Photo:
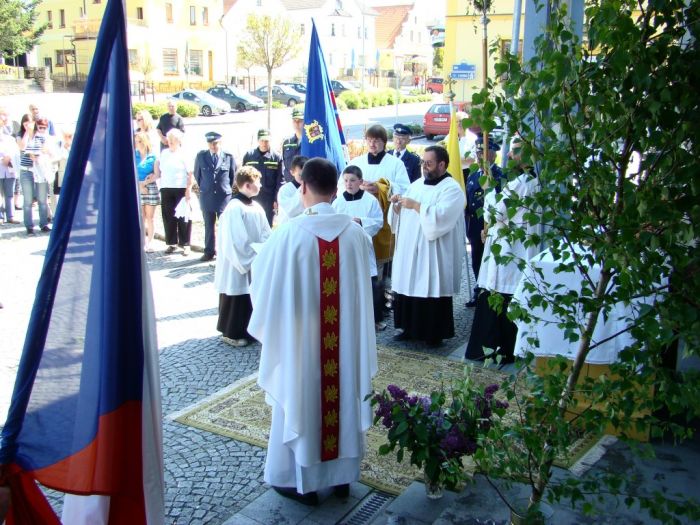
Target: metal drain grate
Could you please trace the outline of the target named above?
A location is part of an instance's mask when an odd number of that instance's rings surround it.
[[[368,524],[382,512],[395,498],[387,493],[373,491],[362,500],[345,516],[341,520],[337,522],[337,525],[364,525]]]

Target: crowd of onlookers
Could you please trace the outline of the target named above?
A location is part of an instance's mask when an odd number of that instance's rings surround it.
[[[28,112],[22,116],[19,123],[10,120],[7,109],[0,106],[0,223],[19,224],[19,219],[15,217],[15,212],[22,211],[27,235],[36,235],[33,206],[38,207],[40,232],[48,232],[55,210],[73,137],[72,129],[57,130],[52,121],[42,114],[38,105],[30,103]]]

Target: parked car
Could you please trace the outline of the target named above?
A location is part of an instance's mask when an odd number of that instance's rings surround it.
[[[231,107],[229,103],[224,100],[215,97],[204,91],[192,89],[186,89],[170,96],[171,99],[180,100],[184,100],[195,104],[199,107],[201,115],[209,116],[213,114],[224,114],[231,111]]]
[[[337,97],[342,93],[346,91],[352,90],[356,89],[346,81],[332,80],[331,85],[335,95]]]
[[[444,87],[444,82],[443,78],[437,77],[432,77],[427,79],[426,86],[426,91],[429,93],[443,93]]]
[[[290,87],[296,91],[303,94],[306,94],[306,85],[302,83],[288,82],[282,82],[278,84],[281,85],[285,85]]]
[[[275,84],[272,88],[272,97],[273,101],[276,101],[291,107],[297,104],[305,101],[305,95],[298,92],[286,85]],[[268,86],[262,86],[253,92],[254,95],[260,98],[264,101],[268,100]]]
[[[450,105],[446,103],[438,103],[431,106],[424,116],[423,125],[423,130],[425,135],[428,140],[433,140],[436,135],[446,135],[449,131],[451,118],[450,109]],[[464,103],[456,103],[456,110],[459,111],[464,109]]]
[[[220,84],[207,90],[207,93],[229,103],[232,109],[240,112],[252,109],[256,111],[265,107],[265,103],[259,98],[241,89],[234,86],[228,86],[224,84]]]

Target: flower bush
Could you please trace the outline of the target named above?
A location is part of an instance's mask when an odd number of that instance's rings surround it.
[[[494,417],[502,418],[508,406],[507,402],[494,398],[500,386],[493,384],[483,387],[476,386],[471,379],[471,369],[467,367],[464,377],[453,384],[449,394],[443,389],[431,392],[430,397],[411,395],[397,385],[389,385],[386,390],[373,395],[371,402],[375,410],[374,424],[379,422],[388,429],[388,442],[380,446],[379,455],[385,455],[395,451],[398,462],[403,461],[406,450],[410,453],[410,463],[424,470],[426,477],[432,481],[440,482],[449,488],[454,488],[464,477],[462,458],[474,454],[492,425]]]

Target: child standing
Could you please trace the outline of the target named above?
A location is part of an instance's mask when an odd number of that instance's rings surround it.
[[[224,340],[235,346],[247,346],[252,338],[246,330],[253,310],[249,292],[251,274],[250,269],[260,244],[266,241],[270,234],[270,229],[265,212],[260,205],[251,199],[260,193],[261,183],[261,173],[251,166],[243,166],[236,174],[235,179],[236,191],[219,220],[217,239],[217,249],[218,259],[215,271],[215,287],[219,295],[219,314],[217,329],[224,335]]]
[[[350,164],[343,172],[342,177],[344,183],[345,191],[335,199],[332,205],[336,212],[348,215],[363,228],[370,237],[374,237],[382,227],[384,223],[383,212],[376,197],[361,189],[363,182],[363,174],[359,167]],[[383,330],[387,327],[383,320],[382,297],[378,286],[376,274],[376,258],[372,263],[372,278],[374,301],[375,327],[378,330]]]

